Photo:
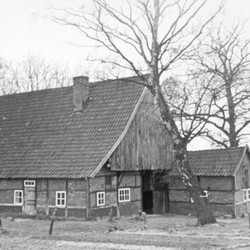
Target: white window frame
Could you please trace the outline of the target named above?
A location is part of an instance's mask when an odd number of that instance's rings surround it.
[[[250,188],[246,188],[248,189],[243,189],[243,201],[250,201]]]
[[[131,201],[131,199],[130,188],[120,188],[122,189],[118,189],[118,198],[119,202],[127,202]]]
[[[23,205],[23,190],[14,190],[14,204],[17,205]],[[21,202],[17,200],[21,199]]]
[[[62,208],[66,207],[66,191],[56,191],[56,196],[55,200],[56,199],[55,201],[56,207],[62,207]],[[64,196],[65,197],[62,197],[62,193]],[[65,204],[62,204],[63,203]]]
[[[35,187],[36,183],[35,180],[25,180],[24,182],[24,186],[27,187]]]
[[[96,195],[97,202],[97,206],[104,206],[105,204],[105,192],[97,192]]]

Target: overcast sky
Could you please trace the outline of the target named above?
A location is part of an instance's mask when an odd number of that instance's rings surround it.
[[[83,37],[75,30],[61,26],[51,21],[51,13],[49,7],[49,3],[56,7],[70,7],[74,8],[83,4],[84,0],[0,0],[0,57],[4,58],[8,60],[17,62],[31,55],[37,56],[51,61],[58,62],[63,64],[67,63],[73,70],[79,63],[83,64],[83,59],[86,55],[87,51],[78,47],[71,45],[79,41],[84,42]],[[226,17],[224,22],[228,23],[238,19],[249,19],[250,15],[250,0],[228,0],[224,11],[222,15]],[[215,5],[218,5],[218,0],[208,0],[207,12],[211,12]],[[246,37],[250,39],[250,23],[247,23],[246,28]],[[209,148],[209,144],[205,143],[201,148]]]
[[[35,55],[47,58],[54,61],[66,62],[71,65],[77,64],[84,56],[85,51],[71,44],[84,39],[77,31],[59,25],[52,22],[50,18],[50,11],[48,3],[58,7],[66,6],[67,7],[77,7],[84,3],[84,0],[0,0],[0,32],[1,36],[0,43],[0,56],[12,60],[18,60],[29,55]],[[250,0],[228,0],[224,13],[227,17],[228,21],[239,18],[248,19],[250,15]],[[207,11],[209,12],[217,4],[219,0],[208,0]],[[248,24],[249,28],[245,29],[250,31],[250,24]]]

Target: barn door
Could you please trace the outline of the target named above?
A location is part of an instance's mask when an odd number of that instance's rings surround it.
[[[36,202],[35,195],[35,188],[36,184],[34,180],[25,180],[24,183],[24,213],[30,215],[35,215],[36,211],[36,205],[35,200]]]
[[[167,213],[168,211],[168,194],[166,190],[163,190],[159,191],[154,191],[153,195],[154,197],[154,203],[153,201],[154,206],[153,210],[155,214],[160,214]]]

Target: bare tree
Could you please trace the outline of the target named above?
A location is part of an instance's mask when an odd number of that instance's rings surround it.
[[[126,1],[127,8],[121,8],[118,2],[113,2],[102,0],[92,0],[94,11],[86,8],[77,11],[71,10],[60,10],[64,13],[61,17],[57,15],[55,20],[64,25],[69,25],[75,27],[91,40],[94,45],[98,48],[106,49],[110,54],[118,56],[121,60],[113,60],[111,56],[107,59],[97,58],[107,64],[115,65],[127,71],[131,71],[139,77],[143,82],[137,82],[146,86],[150,91],[155,99],[160,111],[162,122],[172,139],[174,148],[173,154],[182,179],[194,201],[195,207],[197,212],[198,224],[204,224],[217,222],[210,208],[207,198],[204,198],[204,192],[196,178],[192,173],[190,169],[187,153],[187,144],[190,138],[181,136],[162,89],[160,82],[162,75],[170,69],[183,55],[191,46],[201,34],[205,27],[216,15],[222,7],[221,5],[218,11],[207,19],[195,33],[187,33],[186,30],[196,21],[196,17],[206,3],[206,0],[202,1],[195,0],[189,1],[182,0],[164,1],[157,0],[151,1],[150,0]],[[145,77],[145,73],[149,73],[150,77]]]
[[[49,63],[39,58],[31,56],[17,64],[12,63],[2,60],[2,65],[0,69],[0,86],[1,94],[8,94],[39,90],[43,89],[59,87],[67,86],[71,85],[71,81],[70,72],[67,66],[60,66],[55,64]]]
[[[213,82],[210,87],[207,97],[207,108],[211,112],[200,112],[196,117],[196,121],[203,121],[208,124],[204,135],[212,141],[216,145],[222,147],[237,147],[242,140],[247,136],[246,129],[250,123],[250,112],[249,108],[250,100],[250,87],[249,83],[250,77],[250,57],[249,46],[250,40],[243,39],[243,25],[238,25],[228,31],[221,25],[216,29],[210,30],[207,37],[199,42],[199,46],[195,53],[190,58],[195,61],[196,70],[194,74],[201,76],[203,80],[208,81],[209,78],[213,77]],[[190,114],[186,113],[186,116],[190,117]]]
[[[213,98],[209,99],[210,90],[213,85],[214,75],[210,75],[210,79],[206,76],[198,75],[200,76],[194,75],[189,76],[184,74],[185,77],[181,79],[178,78],[178,76],[172,76],[166,79],[162,83],[162,87],[170,108],[172,116],[174,118],[181,136],[186,140],[187,144],[195,138],[200,136],[204,136],[207,132],[206,127],[207,121],[199,118],[202,114],[209,114],[211,113]]]

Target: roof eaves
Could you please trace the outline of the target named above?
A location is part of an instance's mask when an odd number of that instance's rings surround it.
[[[116,142],[114,144],[109,151],[101,161],[97,167],[95,169],[89,176],[90,178],[94,178],[95,176],[100,170],[105,163],[107,161],[118,146],[125,136],[135,116],[146,93],[147,89],[146,86],[143,90],[141,95],[137,103],[136,104],[134,109],[123,131]]]

